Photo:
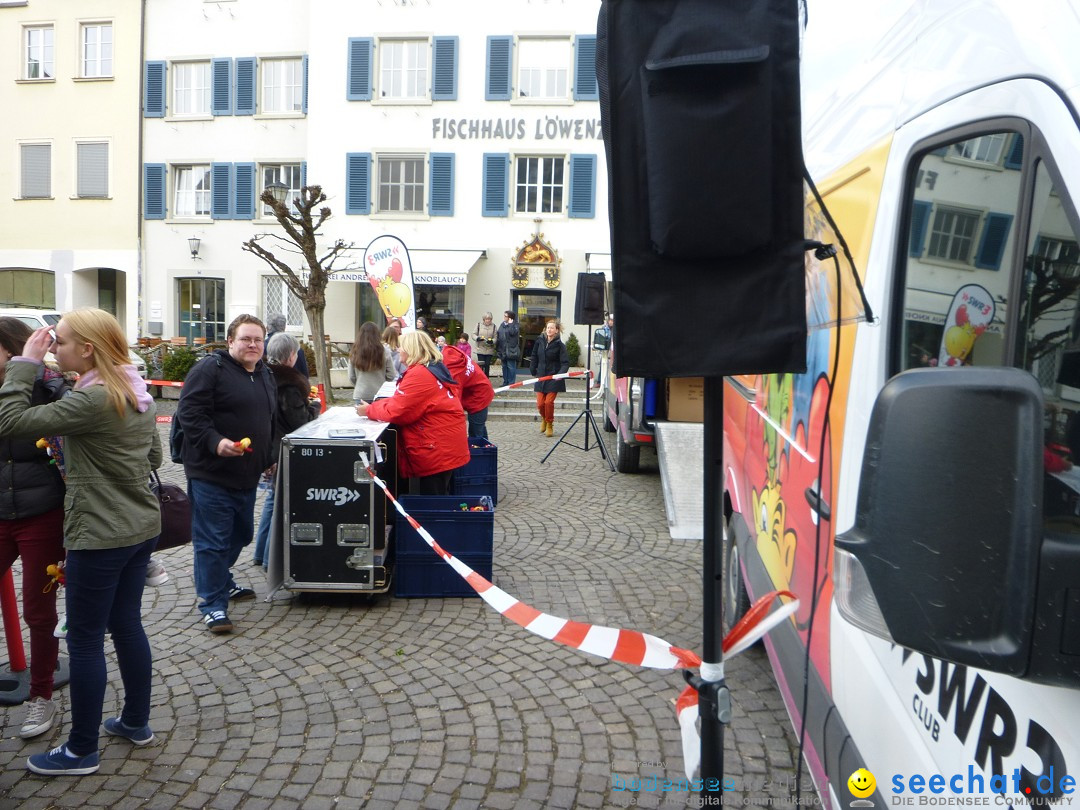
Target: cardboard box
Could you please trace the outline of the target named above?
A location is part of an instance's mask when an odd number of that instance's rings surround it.
[[[704,406],[704,380],[700,377],[694,378],[670,378],[667,382],[667,394],[668,420],[676,422],[703,422]]]

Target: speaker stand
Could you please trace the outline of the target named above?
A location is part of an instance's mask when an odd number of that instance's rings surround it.
[[[584,377],[586,386],[583,409],[541,461],[541,465],[553,454],[560,444],[566,444],[577,449],[589,452],[590,430],[595,437],[595,443],[599,448],[602,456],[609,466],[611,472],[615,472],[615,466],[603,441],[599,429],[590,409],[590,391],[592,378],[591,371],[591,335],[592,329],[591,324],[588,328],[588,344],[590,348],[587,357],[587,369],[590,373]],[[581,420],[584,420],[585,433],[583,446],[576,445],[567,438]]]

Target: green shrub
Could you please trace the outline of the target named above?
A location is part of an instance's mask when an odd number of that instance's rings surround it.
[[[179,347],[168,352],[163,361],[162,370],[164,379],[172,381],[183,381],[187,374],[200,357],[194,351],[185,347]]]
[[[575,334],[571,333],[566,343],[567,351],[571,367],[575,367],[579,365],[581,350],[579,342]]]

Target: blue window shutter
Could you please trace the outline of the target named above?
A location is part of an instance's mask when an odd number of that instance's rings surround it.
[[[254,218],[256,207],[255,193],[256,167],[255,163],[236,163],[235,168],[235,203],[234,210],[236,219],[244,219],[249,220]]]
[[[568,217],[573,218],[593,218],[595,214],[596,155],[588,154],[571,154],[570,159],[569,184],[569,198]]]
[[[232,219],[232,185],[231,181],[234,175],[233,164],[227,163],[211,163],[211,219]]]
[[[300,165],[301,169],[301,188],[307,186],[307,162],[302,160]]]
[[[347,82],[347,100],[354,101],[370,101],[372,97],[372,84],[374,40],[370,38],[349,38],[348,43]]]
[[[510,100],[512,91],[512,52],[513,36],[487,36],[487,73],[485,95],[485,100]]]
[[[166,164],[144,164],[144,218],[148,220],[155,219],[164,219],[166,215],[166,191],[167,169]]]
[[[986,217],[980,242],[974,263],[975,268],[999,271],[1013,216],[1008,214],[990,212]]]
[[[349,153],[345,156],[347,161],[346,172],[346,214],[370,214],[370,175],[371,153]]]
[[[302,58],[302,112],[306,115],[308,111],[308,86],[309,64],[309,58],[306,53]]]
[[[599,100],[598,82],[596,75],[596,35],[578,35],[575,42],[575,57],[574,90],[573,96],[575,100]]]
[[[166,109],[166,61],[153,61],[145,63],[144,101],[143,99],[144,117],[164,117]]]
[[[1023,163],[1024,141],[1023,135],[1017,133],[1013,138],[1010,148],[1004,161],[1004,167],[1010,169],[1020,169]]]
[[[509,212],[508,201],[509,194],[508,190],[510,157],[508,153],[483,153],[482,209],[482,215],[486,217],[507,217]]]
[[[236,80],[235,115],[253,115],[256,111],[256,89],[257,61],[255,57],[236,58]],[[216,83],[215,85],[215,100],[216,98]]]
[[[932,206],[930,202],[914,200],[913,203],[909,236],[909,255],[916,258],[921,257],[924,249],[926,231]]]
[[[430,179],[429,216],[453,216],[454,210],[454,153],[431,153],[430,158]]]
[[[211,79],[212,83],[211,98],[211,110],[213,115],[217,116],[232,115],[232,58],[216,58],[211,61]]]
[[[458,37],[453,37],[434,37],[433,42],[432,100],[457,100],[457,71]]]

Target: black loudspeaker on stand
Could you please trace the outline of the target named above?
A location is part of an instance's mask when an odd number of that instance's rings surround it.
[[[593,325],[602,325],[604,321],[604,306],[606,279],[603,273],[580,273],[577,278],[577,285],[574,322],[578,324]]]
[[[573,447],[586,451],[590,450],[589,440],[591,431],[604,459],[613,473],[615,468],[590,409],[591,348],[587,354],[587,368],[590,373],[584,378],[586,385],[583,410],[561,436],[555,444],[541,460],[541,464],[547,461],[559,444],[565,443]],[[579,446],[567,440],[567,437],[584,418],[585,422],[585,437],[583,446]],[[587,345],[591,347],[592,339],[592,327],[590,323]],[[582,301],[580,294],[582,276],[579,276],[579,293],[578,302]],[[580,315],[580,302],[577,309]],[[602,280],[603,274],[594,274],[599,275]]]

